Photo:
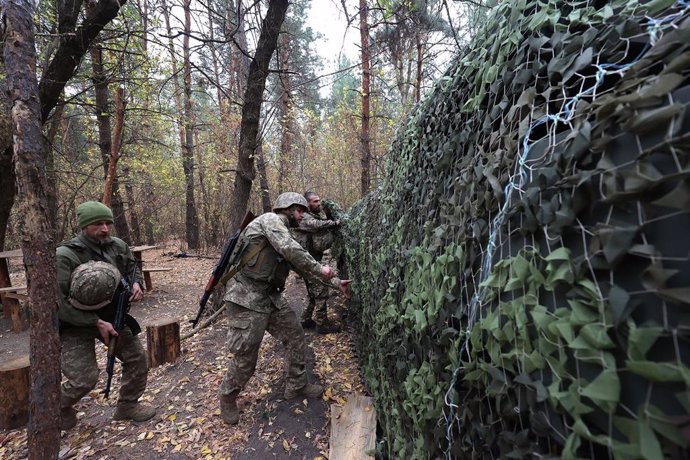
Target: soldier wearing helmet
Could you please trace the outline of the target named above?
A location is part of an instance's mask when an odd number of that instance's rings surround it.
[[[339,290],[343,296],[349,297],[348,280],[339,280],[328,265],[320,265],[292,236],[288,228],[298,226],[308,208],[307,200],[299,193],[287,192],[277,197],[272,212],[265,213],[252,221],[242,233],[232,256],[232,263],[240,268],[236,275],[228,281],[224,298],[229,322],[228,339],[228,349],[233,354],[219,391],[222,420],[229,424],[236,424],[240,420],[236,400],[238,395],[254,372],[262,339],[266,330],[284,344],[288,355],[288,374],[286,383],[285,400],[297,397],[319,397],[323,391],[323,386],[308,383],[305,365],[305,346],[304,332],[294,311],[290,308],[281,294],[290,269],[294,269],[302,275]]]
[[[95,339],[108,343],[111,336],[118,335],[117,358],[124,364],[117,406],[113,418],[119,420],[145,421],[155,416],[155,409],[138,403],[146,387],[148,368],[145,352],[137,336],[141,329],[133,317],[126,315],[124,329],[118,332],[113,327],[117,303],[117,295],[122,288],[120,278],[135,276],[127,281],[131,288],[130,302],[141,300],[143,296],[141,273],[128,245],[121,239],[110,236],[113,214],[103,203],[88,201],[77,206],[77,219],[81,232],[71,240],[61,243],[57,249],[57,276],[60,293],[58,313],[62,346],[61,362],[64,379],[61,388],[61,404],[60,424],[62,429],[70,429],[77,424],[76,410],[72,407],[96,386],[99,374],[95,351]]]
[[[307,202],[308,209],[298,227],[294,229],[295,238],[318,262],[322,261],[324,253],[331,246],[334,236],[332,232],[340,226],[340,220],[328,220],[322,215],[321,200],[317,193],[308,190],[303,196]],[[340,327],[329,320],[327,310],[328,290],[321,283],[313,283],[306,277],[304,281],[307,289],[309,302],[301,314],[301,323],[304,328],[316,327],[318,333],[325,334],[339,331]]]

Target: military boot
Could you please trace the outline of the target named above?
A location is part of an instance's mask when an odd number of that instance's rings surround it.
[[[337,333],[341,331],[341,326],[329,320],[325,322],[316,326],[316,329],[319,334]]]
[[[313,329],[316,325],[316,324],[311,318],[306,320],[301,321],[302,328],[305,329]]]
[[[323,386],[316,384],[311,384],[307,383],[304,387],[297,389],[286,389],[284,395],[285,399],[288,400],[293,399],[299,396],[303,396],[309,398],[313,398],[320,397],[323,393]]]
[[[236,402],[238,392],[234,392],[227,395],[221,395],[220,399],[221,417],[224,422],[231,425],[236,425],[239,421],[239,411]]]
[[[113,420],[132,420],[138,422],[142,422],[150,419],[155,416],[157,411],[156,408],[136,402],[130,403],[118,403],[115,412],[113,416]]]
[[[60,430],[69,430],[75,427],[77,423],[77,411],[72,407],[82,398],[72,398],[67,396],[63,393],[61,393],[60,400],[60,405],[61,409],[60,414]]]
[[[61,409],[60,416],[60,430],[69,430],[75,427],[77,423],[77,414],[76,410],[72,407],[66,407]]]

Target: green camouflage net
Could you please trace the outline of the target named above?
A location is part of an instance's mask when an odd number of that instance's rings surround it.
[[[556,1],[510,0],[493,9],[486,29],[454,63],[403,128],[390,152],[387,178],[381,188],[351,209],[344,234],[348,265],[360,321],[360,359],[369,390],[376,400],[384,456],[395,458],[519,458],[531,457],[596,458],[687,458],[690,435],[690,237],[690,149],[690,3],[686,1]]]

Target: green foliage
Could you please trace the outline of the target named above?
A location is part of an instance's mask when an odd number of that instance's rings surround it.
[[[464,55],[455,61],[403,127],[389,153],[384,184],[350,209],[343,237],[359,321],[362,369],[377,406],[386,454],[392,458],[522,458],[530,456],[656,458],[689,453],[682,426],[690,406],[690,343],[685,325],[690,295],[689,187],[690,149],[687,139],[690,96],[690,7],[686,2],[572,1],[564,2],[523,0],[500,3]]]

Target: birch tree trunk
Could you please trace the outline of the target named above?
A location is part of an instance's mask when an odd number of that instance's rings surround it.
[[[41,108],[38,96],[38,83],[36,79],[36,61],[31,2],[16,0],[2,0],[3,27],[3,51],[7,83],[10,93],[14,143],[14,161],[22,219],[22,247],[31,307],[30,356],[30,376],[31,386],[28,431],[29,460],[58,458],[60,442],[59,420],[60,370],[60,342],[58,333],[55,246],[52,237],[53,231],[49,218],[47,187],[45,172],[46,144],[42,134]]]

